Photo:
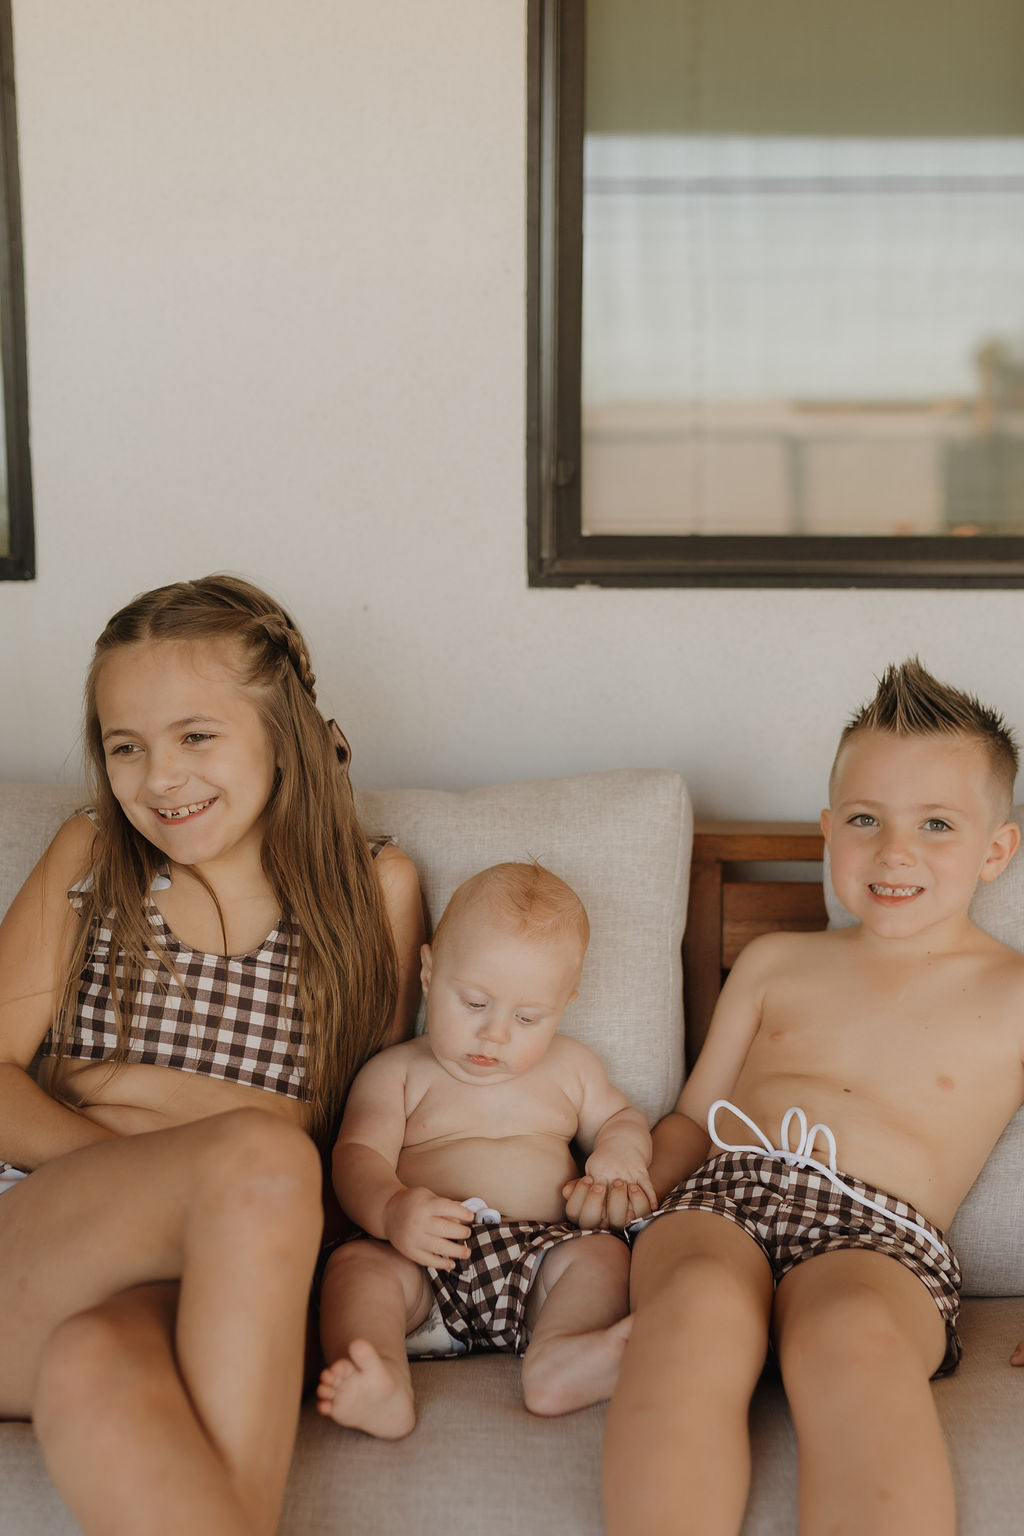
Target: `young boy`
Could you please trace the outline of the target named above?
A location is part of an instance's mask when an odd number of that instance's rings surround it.
[[[744,950],[724,987],[703,1052],[673,1112],[655,1128],[651,1178],[659,1194],[673,1190],[636,1238],[631,1282],[635,1324],[608,1419],[605,1459],[607,1532],[737,1533],[742,1525],[749,1481],[748,1404],[772,1339],[799,1441],[800,1530],[810,1532],[953,1535],[954,1490],[928,1378],[957,1365],[958,1266],[941,1235],[1024,1095],[1024,958],[976,929],[966,913],[977,882],[996,879],[1017,849],[1020,834],[1008,817],[1018,756],[1012,737],[995,712],[932,679],[916,660],[887,670],[874,700],[854,717],[841,737],[822,821],[836,893],[860,924],[828,933],[767,935]],[[580,1186],[567,1209],[592,1214],[601,1202]]]
[[[380,1053],[363,1068],[353,1085],[334,1153],[334,1184],[343,1209],[376,1241],[357,1240],[338,1247],[327,1264],[321,1302],[321,1337],[328,1365],[318,1390],[320,1412],[379,1437],[396,1438],[411,1432],[416,1416],[407,1354],[457,1353],[480,1346],[522,1353],[525,1406],[542,1415],[566,1412],[609,1397],[628,1334],[628,1250],[618,1235],[585,1233],[565,1221],[565,1199],[577,1181],[570,1141],[591,1149],[586,1172],[604,1188],[621,1181],[622,1202],[647,1211],[655,1197],[647,1175],[652,1143],[645,1119],[609,1081],[597,1058],[584,1044],[556,1034],[564,1010],[576,995],[590,929],[582,903],[566,883],[541,866],[510,863],[486,870],[458,887],[421,959],[428,1032]]]

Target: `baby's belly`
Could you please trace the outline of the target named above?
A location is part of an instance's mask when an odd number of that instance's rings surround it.
[[[42,1085],[79,1109],[90,1119],[121,1136],[177,1126],[242,1107],[259,1107],[304,1125],[308,1114],[304,1103],[253,1086],[160,1066],[137,1064],[82,1063],[64,1061],[56,1086],[41,1076]]]
[[[429,1188],[436,1193],[457,1200],[478,1196],[510,1220],[560,1221],[564,1214],[563,1185],[578,1174],[569,1146],[560,1138],[545,1136],[516,1136],[500,1138],[465,1138],[453,1141],[433,1142],[402,1150],[397,1169],[399,1178],[408,1186]]]

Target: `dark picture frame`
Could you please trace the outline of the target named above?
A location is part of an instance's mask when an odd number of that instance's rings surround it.
[[[1024,536],[880,536],[583,534],[581,516],[581,347],[583,258],[583,181],[585,0],[528,0],[527,343],[527,561],[530,586],[619,586],[1024,588]]]
[[[0,580],[29,580],[36,577],[32,482],[29,447],[28,393],[22,233],[15,96],[13,32],[10,0],[0,0],[0,323],[7,468],[7,497],[8,553],[0,553]]]

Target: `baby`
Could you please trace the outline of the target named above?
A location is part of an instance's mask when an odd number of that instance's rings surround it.
[[[477,874],[457,889],[421,959],[427,1034],[381,1052],[362,1069],[354,1083],[334,1151],[334,1185],[342,1206],[368,1236],[336,1248],[326,1267],[321,1302],[321,1337],[327,1361],[318,1390],[320,1412],[381,1438],[400,1438],[414,1428],[415,1412],[408,1357],[485,1348],[522,1353],[525,1406],[541,1415],[567,1412],[609,1397],[628,1335],[628,1249],[612,1232],[583,1232],[565,1220],[565,1203],[578,1175],[570,1142],[589,1150],[585,1174],[631,1207],[654,1199],[647,1173],[652,1144],[644,1116],[609,1082],[599,1059],[581,1042],[556,1034],[564,1011],[576,996],[590,929],[582,903],[566,883],[538,864],[504,863]]]

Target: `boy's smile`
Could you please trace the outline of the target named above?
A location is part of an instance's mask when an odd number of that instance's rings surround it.
[[[865,729],[850,738],[840,753],[833,778],[832,805],[822,816],[822,828],[829,847],[833,883],[842,903],[870,930],[885,938],[909,937],[941,924],[963,923],[978,880],[993,880],[1005,866],[1020,840],[1016,826],[1002,821],[1002,809],[987,750],[980,742],[958,735],[898,735]]]

